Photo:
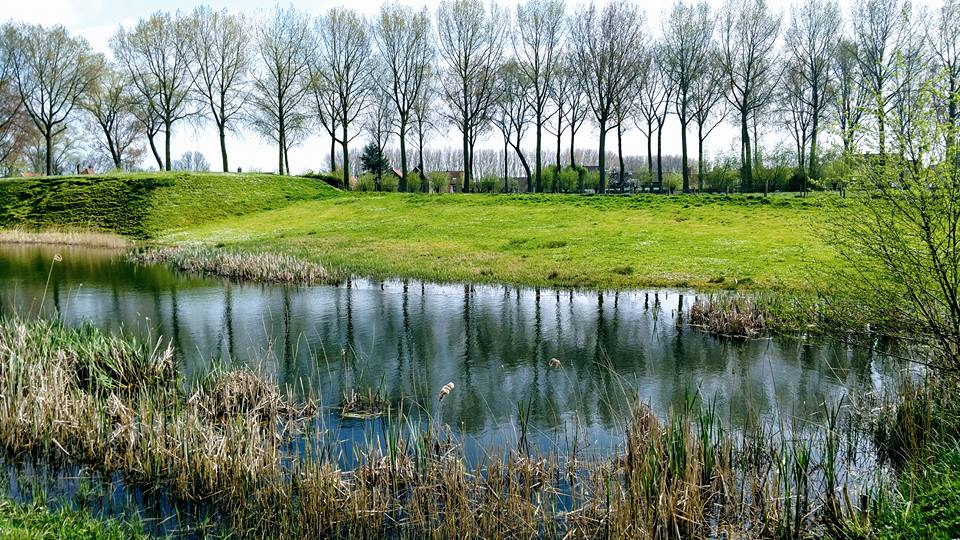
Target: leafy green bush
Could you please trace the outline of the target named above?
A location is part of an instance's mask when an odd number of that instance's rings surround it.
[[[451,180],[449,173],[442,171],[428,172],[428,177],[431,191],[438,193],[448,193]]]

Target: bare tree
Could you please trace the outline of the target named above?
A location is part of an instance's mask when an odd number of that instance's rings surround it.
[[[721,52],[720,57],[725,76],[726,99],[738,113],[741,139],[741,189],[745,191],[751,187],[753,178],[750,122],[754,114],[768,103],[772,96],[781,70],[776,53],[776,43],[782,17],[770,12],[765,0],[728,0],[719,19]]]
[[[910,159],[916,159],[920,152],[915,143],[922,138],[919,132],[927,128],[920,123],[926,118],[924,110],[930,107],[922,100],[929,99],[924,88],[930,80],[931,72],[924,33],[918,21],[925,20],[922,8],[916,17],[909,3],[904,5],[901,22],[905,26],[904,37],[896,53],[896,68],[893,73],[892,81],[894,90],[891,103],[893,114],[892,126],[896,139],[899,154]]]
[[[877,148],[882,162],[885,158],[887,113],[896,93],[892,81],[897,65],[897,51],[906,37],[905,33],[907,29],[903,19],[904,7],[900,4],[900,0],[865,0],[854,5],[853,23],[862,83],[873,105],[872,110],[877,126]]]
[[[369,144],[375,147],[377,156],[384,156],[390,136],[396,123],[397,110],[395,102],[390,94],[381,92],[376,95],[366,113],[365,128],[369,138]],[[376,190],[381,192],[383,188],[382,179],[383,169],[378,166],[375,171]],[[380,76],[388,76],[385,72]]]
[[[247,101],[249,93],[248,83],[253,61],[249,43],[250,37],[247,31],[247,22],[242,15],[232,14],[225,10],[215,11],[206,6],[195,8],[189,21],[188,44],[192,60],[189,64],[197,93],[203,98],[204,104],[218,131],[223,172],[228,172],[229,168],[226,144],[226,133],[234,129]]]
[[[316,65],[316,62],[310,61],[309,89],[311,100],[319,124],[330,138],[330,172],[335,171],[337,167],[336,146],[339,139],[338,120],[341,116],[339,109],[340,100],[334,90],[328,86],[329,81],[320,74],[321,66]]]
[[[663,179],[662,154],[662,131],[670,110],[670,106],[673,87],[668,82],[662,57],[663,44],[651,48],[651,61],[643,66],[641,76],[638,80],[639,92],[637,127],[647,138],[647,158],[648,174],[653,178],[653,165],[652,142],[654,130],[657,134],[657,170],[656,175],[658,184],[662,187]]]
[[[383,6],[375,25],[374,37],[383,63],[388,73],[379,82],[381,91],[390,96],[396,109],[396,131],[399,139],[401,176],[399,184],[399,191],[407,191],[408,158],[407,153],[407,136],[416,103],[421,99],[429,84],[430,65],[433,60],[434,52],[431,36],[431,23],[429,14],[425,8],[417,12],[410,8],[392,4]]]
[[[849,157],[854,152],[860,131],[861,121],[869,98],[861,81],[860,63],[858,57],[857,43],[842,38],[838,44],[836,54],[831,63],[831,77],[834,89],[833,96],[833,106],[845,156]]]
[[[551,110],[544,122],[544,129],[547,133],[556,138],[556,158],[555,165],[557,170],[561,170],[562,136],[566,129],[565,124],[569,106],[568,99],[571,93],[570,85],[578,84],[572,69],[563,63],[564,55],[560,53],[550,85],[550,104]]]
[[[336,122],[340,130],[338,141],[342,146],[343,182],[344,187],[349,186],[350,164],[349,143],[360,134],[358,129],[351,133],[352,124],[362,114],[370,99],[374,76],[370,39],[362,19],[354,11],[333,8],[319,22],[319,40],[317,52],[317,72],[328,90],[334,93],[337,100],[336,111],[339,115]]]
[[[835,55],[841,31],[842,18],[839,6],[834,0],[805,0],[801,5],[791,8],[791,19],[786,35],[786,40],[801,80],[808,89],[799,95],[808,97],[803,105],[810,115],[809,154],[808,174],[813,178],[820,177],[817,158],[820,123],[830,102],[828,97],[830,73],[830,62]]]
[[[502,134],[504,139],[504,192],[508,191],[508,146],[514,150],[523,168],[527,180],[528,192],[532,183],[531,169],[521,148],[521,142],[528,127],[529,121],[534,115],[533,107],[528,97],[533,88],[532,81],[526,75],[515,59],[511,59],[502,66],[497,79],[496,100],[492,121]]]
[[[577,133],[584,123],[589,112],[589,108],[583,85],[579,78],[579,71],[575,65],[575,56],[571,53],[564,55],[564,76],[569,82],[566,95],[567,108],[564,117],[570,133],[570,145],[569,158],[571,167],[576,166],[575,140]]]
[[[427,191],[427,172],[426,165],[424,161],[424,147],[426,134],[433,128],[433,120],[434,116],[431,102],[436,93],[431,85],[428,85],[420,98],[413,103],[413,107],[411,111],[413,125],[416,132],[417,142],[418,167],[420,171],[421,181],[421,191]],[[432,81],[432,77],[427,78]]]
[[[929,26],[927,36],[933,55],[933,61],[940,77],[941,93],[946,96],[944,100],[945,104],[946,114],[950,128],[947,133],[947,147],[949,155],[955,159],[958,134],[960,127],[960,0],[945,0],[937,14],[934,25]]]
[[[536,191],[542,193],[542,131],[547,118],[546,112],[551,98],[551,85],[557,69],[557,61],[562,44],[563,35],[564,7],[560,0],[529,0],[517,6],[516,29],[514,33],[514,49],[518,57],[518,65],[521,72],[529,81],[530,90],[528,96],[534,123],[535,137],[535,169]]]
[[[41,26],[22,25],[16,29],[12,61],[12,67],[19,95],[24,108],[45,142],[45,172],[48,176],[54,173],[54,140],[68,128],[66,122],[84,94],[93,82],[99,62],[85,39],[71,37],[62,25],[47,29]]]
[[[802,60],[793,57],[785,70],[780,90],[777,97],[778,112],[784,126],[790,134],[796,147],[797,167],[798,171],[805,172],[808,142],[812,144],[812,131],[814,120],[813,101],[810,96],[812,89],[807,83],[803,73],[805,69]],[[806,191],[805,174],[803,191]]]
[[[189,100],[193,79],[189,67],[188,28],[181,16],[158,12],[145,19],[141,19],[130,32],[122,28],[110,39],[115,58],[127,69],[134,86],[144,100],[150,102],[163,126],[165,147],[164,168],[171,171],[171,142],[172,128],[175,123],[196,113]]]
[[[705,76],[699,78],[694,84],[691,90],[691,113],[693,120],[697,125],[698,159],[698,190],[702,191],[705,174],[704,142],[713,130],[726,119],[728,111],[724,105],[723,74],[721,70],[717,51],[713,50],[709,54],[710,59]]]
[[[504,39],[508,26],[508,15],[494,3],[486,10],[480,0],[444,0],[440,5],[437,18],[439,54],[446,67],[440,87],[440,91],[447,106],[449,119],[462,134],[463,168],[463,191],[470,190],[473,164],[472,153],[477,138],[488,122],[495,96],[496,76],[503,52]]]
[[[143,134],[143,126],[134,113],[132,107],[135,98],[129,90],[129,79],[118,69],[104,63],[95,82],[84,96],[81,104],[97,126],[99,133],[96,138],[97,146],[109,155],[114,168],[119,169],[133,165],[133,160],[139,157],[143,148],[136,143]]]
[[[709,5],[704,2],[696,5],[690,5],[677,1],[664,26],[664,45],[662,59],[666,65],[666,73],[674,88],[675,103],[674,110],[680,120],[683,193],[689,193],[689,181],[687,127],[692,118],[692,89],[706,74],[714,27],[710,14]]]
[[[633,3],[608,3],[601,10],[591,3],[587,8],[581,11],[573,21],[571,35],[576,62],[589,104],[599,130],[599,157],[600,175],[598,192],[605,193],[606,183],[605,156],[607,131],[615,126],[610,122],[613,118],[618,97],[630,91],[634,86],[643,64],[645,38],[644,33],[644,15]]]
[[[303,109],[303,102],[309,89],[307,84],[309,48],[314,38],[310,26],[310,19],[307,15],[292,8],[284,10],[277,8],[271,17],[261,21],[257,28],[257,45],[261,62],[260,71],[254,79],[252,100],[253,112],[252,123],[255,129],[278,144],[278,174],[289,173],[289,149],[296,144],[306,128],[306,116]]]

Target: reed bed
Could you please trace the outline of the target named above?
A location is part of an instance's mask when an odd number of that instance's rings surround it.
[[[128,260],[141,264],[170,264],[178,271],[230,278],[245,281],[306,285],[339,282],[339,277],[322,265],[287,255],[263,252],[258,253],[232,251],[200,245],[189,245],[177,247],[162,247],[136,251],[128,254]]]
[[[711,333],[725,336],[738,337],[755,337],[764,333],[774,324],[774,319],[769,310],[755,299],[749,296],[735,295],[716,295],[705,298],[698,298],[690,308],[689,320],[691,325]]]
[[[114,249],[127,249],[133,244],[129,239],[115,234],[108,233],[77,231],[60,231],[56,230],[40,231],[29,231],[22,229],[6,229],[0,231],[0,243],[19,244],[39,244],[79,246]]]
[[[620,447],[605,456],[584,458],[576,451],[533,455],[523,448],[493,450],[478,463],[470,462],[449,428],[389,411],[363,444],[345,445],[325,429],[317,407],[285,397],[270,380],[253,371],[217,371],[186,389],[174,373],[171,349],[103,335],[93,328],[67,329],[54,322],[4,320],[0,322],[0,446],[10,455],[82,464],[106,473],[120,473],[126,482],[215,508],[220,532],[240,537],[549,538],[708,538],[719,537],[793,538],[842,530],[850,516],[861,516],[861,490],[851,479],[859,440],[842,407],[828,408],[824,425],[794,426],[791,431],[762,423],[738,435],[726,429],[715,406],[689,395],[685,406],[661,420],[642,404],[633,409]],[[339,465],[346,458],[356,465],[346,469]]]

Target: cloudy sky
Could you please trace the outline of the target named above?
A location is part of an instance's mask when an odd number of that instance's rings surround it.
[[[130,27],[157,9],[189,11],[201,4],[256,15],[269,3],[255,0],[168,0],[164,2],[132,0],[3,0],[2,16],[14,20],[48,25],[61,24],[87,39],[96,50],[109,54],[108,39],[121,26]],[[228,150],[232,168],[241,167],[245,170],[276,170],[276,152],[269,143],[254,133],[242,131],[228,139]],[[219,163],[219,147],[215,130],[210,126],[184,124],[174,128],[172,153],[176,157],[189,150],[201,151],[216,169]],[[329,149],[329,138],[314,136],[292,152],[290,158],[292,171],[297,172],[308,169],[321,170],[325,168]],[[331,7],[346,5],[368,15],[376,14],[381,3],[365,0],[349,3],[338,0],[294,0],[288,4],[318,16]],[[737,130],[726,124],[719,127],[707,141],[708,158],[720,154],[735,154],[739,145]],[[655,37],[659,32],[659,23],[670,2],[637,2],[645,7],[649,30]],[[664,153],[680,154],[679,127],[672,117],[664,134]],[[624,152],[628,154],[645,154],[646,141],[642,134],[634,130],[624,136]],[[442,131],[433,136],[432,147],[457,146],[458,136],[452,129]],[[596,131],[588,128],[578,132],[578,147],[597,148]],[[789,15],[791,0],[769,0],[772,8],[783,13],[786,19]],[[771,133],[763,137],[764,145],[770,147],[785,143],[782,134]],[[440,0],[401,0],[400,3],[418,6],[426,5],[433,11]],[[916,1],[927,9],[936,8],[941,0]],[[491,138],[480,145],[502,149],[502,142]],[[849,18],[850,0],[840,0],[845,17]],[[574,12],[582,2],[567,0],[568,11]],[[723,4],[722,0],[709,0],[716,10]],[[690,135],[695,141],[695,134],[691,130]]]

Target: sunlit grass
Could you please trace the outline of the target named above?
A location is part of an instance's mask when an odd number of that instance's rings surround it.
[[[379,277],[402,276],[438,281],[505,282],[521,284],[608,288],[655,286],[717,288],[766,288],[813,290],[812,267],[838,264],[836,252],[823,238],[830,199],[772,198],[772,202],[740,197],[704,196],[673,197],[653,196],[622,197],[546,196],[427,196],[384,194],[380,195],[352,195],[295,203],[280,209],[223,219],[159,236],[166,242],[200,241],[244,248],[278,250],[363,274]]]

